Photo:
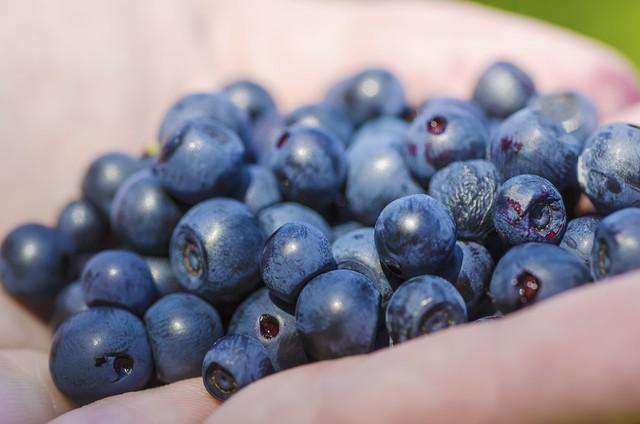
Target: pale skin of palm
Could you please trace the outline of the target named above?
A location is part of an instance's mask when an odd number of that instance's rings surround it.
[[[0,220],[0,235],[22,221],[54,222],[58,207],[79,194],[79,181],[88,162],[99,153],[117,148],[135,154],[152,138],[165,108],[183,92],[212,89],[238,76],[254,77],[272,89],[282,110],[318,99],[332,80],[367,64],[389,66],[406,82],[409,99],[415,103],[434,93],[468,97],[479,71],[496,58],[509,58],[530,72],[541,91],[571,88],[587,93],[596,101],[605,122],[618,119],[640,122],[640,86],[628,62],[602,45],[548,25],[467,4],[423,1],[385,2],[258,1],[112,2],[40,2],[28,1],[3,3],[0,30],[3,75],[0,81],[0,180],[6,200]],[[640,296],[639,274],[631,274],[572,291],[497,321],[463,326],[369,355],[317,363],[271,376],[245,389],[222,406],[207,394],[197,378],[154,389],[120,395],[77,409],[57,391],[48,374],[48,353],[51,337],[48,327],[0,290],[0,422],[41,422],[56,418],[56,423],[109,422],[368,422],[476,422],[480,423],[635,422],[640,418],[640,363],[637,359],[640,337],[634,326],[640,319],[634,300]]]

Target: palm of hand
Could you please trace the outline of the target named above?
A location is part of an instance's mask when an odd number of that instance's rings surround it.
[[[498,56],[512,59],[531,72],[543,91],[568,87],[592,95],[607,120],[640,99],[640,88],[625,62],[605,48],[550,27],[462,4],[380,3],[261,2],[248,0],[235,5],[188,3],[153,4],[154,15],[147,16],[151,3],[106,3],[91,9],[80,1],[30,15],[29,1],[10,5],[3,27],[9,35],[44,32],[52,37],[46,46],[32,39],[15,51],[13,45],[0,48],[12,60],[2,88],[12,105],[5,104],[0,116],[16,118],[0,124],[4,139],[11,141],[0,175],[0,180],[22,182],[5,188],[13,202],[0,223],[3,233],[21,220],[53,218],[56,206],[77,194],[78,181],[89,159],[104,150],[121,148],[133,152],[150,139],[166,105],[182,92],[205,88],[240,75],[252,76],[273,89],[283,109],[318,98],[331,80],[361,65],[377,63],[393,68],[407,84],[411,102],[418,102],[431,93],[467,96],[480,69]],[[304,422],[314,420],[324,422],[442,421],[511,422],[623,418],[638,411],[640,367],[630,360],[640,339],[616,324],[637,321],[639,315],[626,304],[639,293],[632,274],[616,282],[578,290],[501,321],[463,327],[371,355],[315,364],[276,375],[249,387],[222,408],[206,394],[198,378],[150,390],[116,396],[76,410],[55,388],[48,374],[47,357],[51,336],[44,325],[0,290],[0,422],[40,422],[59,416],[60,422],[201,421],[208,417],[211,422],[263,421]],[[65,26],[65,18],[76,18],[80,26],[73,31]],[[34,75],[34,59],[46,64],[44,73]],[[33,178],[34,169],[23,164],[37,164],[40,172]],[[640,113],[630,111],[627,119],[638,119]]]

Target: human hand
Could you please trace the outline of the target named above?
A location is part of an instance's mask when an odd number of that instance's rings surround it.
[[[50,3],[38,4],[39,14],[31,13],[35,2],[7,3],[2,29],[5,41],[19,34],[23,43],[0,46],[8,68],[1,82],[0,128],[6,151],[0,174],[8,200],[0,224],[0,234],[22,220],[52,220],[57,207],[78,193],[78,182],[89,160],[103,150],[120,148],[134,153],[153,137],[164,108],[185,91],[210,88],[241,74],[254,77],[272,89],[284,109],[319,98],[331,80],[365,64],[380,64],[393,69],[406,83],[410,100],[415,103],[432,94],[468,96],[479,70],[498,57],[515,61],[531,74],[542,91],[572,87],[593,97],[607,121],[624,112],[629,120],[640,120],[640,110],[626,109],[640,99],[639,85],[626,62],[604,47],[556,28],[461,3],[276,1],[254,2],[107,3],[65,2],[63,7]],[[594,285],[553,299],[498,321],[460,327],[370,355],[314,364],[272,376],[245,389],[222,407],[207,395],[198,378],[159,388],[117,396],[65,413],[73,407],[55,388],[48,374],[47,355],[50,339],[48,328],[0,291],[0,422],[43,421],[58,415],[61,422],[193,421],[230,422],[272,421],[369,422],[401,421],[503,422],[606,421],[637,418],[640,391],[636,383],[640,370],[633,355],[640,339],[627,328],[639,318],[630,301],[637,296],[633,273],[614,282]]]

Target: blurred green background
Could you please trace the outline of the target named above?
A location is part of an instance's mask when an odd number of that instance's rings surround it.
[[[640,0],[506,0],[474,0],[479,3],[534,17],[557,24],[598,39],[614,47],[626,55],[636,65],[636,69],[640,69]]]

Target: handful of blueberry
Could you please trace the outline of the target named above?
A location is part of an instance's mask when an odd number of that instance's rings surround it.
[[[585,283],[640,268],[640,126],[617,122],[598,128],[597,110],[588,98],[573,91],[539,95],[527,73],[509,63],[497,62],[481,74],[471,100],[442,97],[427,99],[415,112],[407,103],[402,82],[386,69],[367,69],[337,83],[321,102],[303,106],[282,117],[268,91],[251,81],[237,81],[217,93],[196,93],[183,97],[168,110],[159,129],[156,153],[137,158],[117,152],[102,155],[90,165],[82,182],[82,197],[63,207],[56,228],[30,223],[12,230],[1,243],[0,278],[6,291],[35,308],[55,304],[50,323],[55,332],[50,355],[50,371],[57,388],[74,401],[85,404],[104,397],[200,375],[213,397],[223,400],[264,376],[312,361],[362,354],[470,321],[499,317]],[[574,210],[581,192],[590,199],[598,215],[576,216]]]

